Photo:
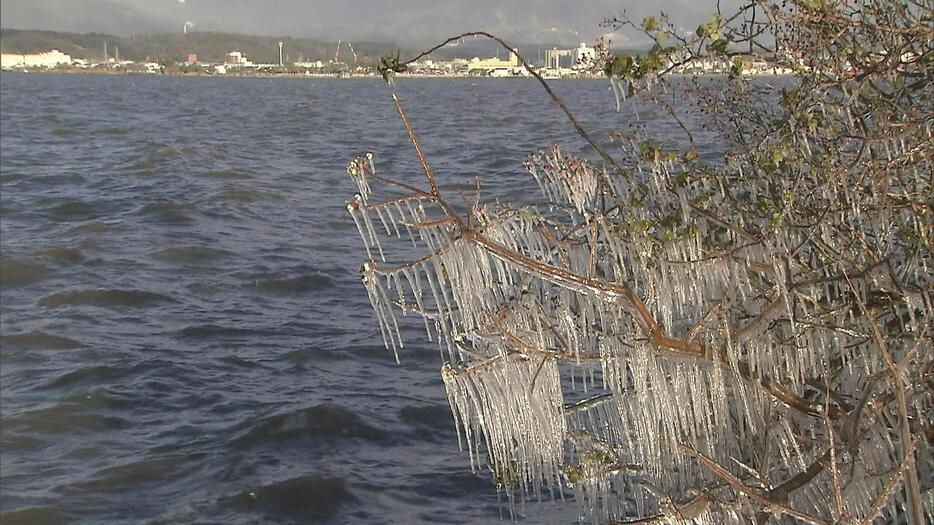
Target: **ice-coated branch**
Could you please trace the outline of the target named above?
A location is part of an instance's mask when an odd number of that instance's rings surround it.
[[[489,469],[493,481],[513,502],[546,492],[557,498],[570,489],[585,521],[615,523],[765,523],[773,519],[820,523],[881,519],[917,525],[934,516],[934,487],[930,413],[934,412],[932,319],[934,315],[934,235],[931,228],[932,151],[934,63],[927,59],[930,29],[917,2],[792,2],[785,8],[754,0],[731,16],[719,13],[688,36],[664,18],[647,17],[640,26],[659,46],[645,57],[606,56],[613,85],[628,92],[627,104],[659,104],[667,128],[687,131],[689,145],[651,135],[652,123],[636,125],[616,137],[620,148],[610,157],[538,75],[545,89],[599,156],[594,163],[553,146],[528,157],[526,167],[548,203],[520,206],[482,201],[479,180],[473,195],[459,194],[465,211],[457,211],[421,148],[412,122],[395,93],[392,99],[418,157],[429,190],[376,172],[371,154],[358,159],[348,168],[358,194],[348,206],[369,257],[362,273],[386,346],[399,354],[407,313],[423,318],[429,339],[437,338],[445,363],[442,375],[461,441],[475,470]],[[745,56],[733,62],[729,77],[680,81],[666,75],[693,58],[733,60],[767,33],[781,52],[772,59],[797,74],[797,82],[783,84],[745,78]],[[721,159],[702,148],[716,141],[728,151]],[[405,233],[413,247],[396,246]]]
[[[681,450],[694,457],[718,477],[730,486],[763,506],[768,513],[786,514],[803,522],[815,525],[830,525],[830,521],[795,510],[779,502],[771,500],[754,489],[744,484],[725,468],[691,447],[681,445]]]

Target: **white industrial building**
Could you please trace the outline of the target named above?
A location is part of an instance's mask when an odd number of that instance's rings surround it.
[[[60,65],[70,65],[73,61],[70,55],[65,54],[56,49],[51,51],[34,54],[9,54],[5,53],[0,56],[0,68],[5,69],[30,68],[53,68]]]

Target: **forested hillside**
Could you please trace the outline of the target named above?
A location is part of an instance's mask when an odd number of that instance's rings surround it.
[[[176,61],[185,61],[189,53],[195,53],[201,61],[222,62],[226,53],[235,50],[243,52],[251,61],[273,63],[278,61],[278,42],[282,40],[286,62],[303,60],[333,60],[338,42],[328,42],[315,39],[252,35],[231,33],[197,32],[167,34],[141,35],[126,37],[97,33],[80,34],[48,31],[0,29],[0,50],[5,53],[26,53],[57,49],[74,57],[90,60],[102,60],[104,51],[104,44],[106,40],[109,57],[113,58],[118,49],[120,58],[137,61],[166,59]],[[397,48],[392,43],[354,43],[354,49],[362,62],[374,62],[376,57],[390,49]],[[341,49],[339,59],[350,63],[353,58],[346,44]]]

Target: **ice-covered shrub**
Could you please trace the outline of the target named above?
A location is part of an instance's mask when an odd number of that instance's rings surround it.
[[[361,273],[388,348],[402,349],[399,315],[418,314],[446,357],[442,373],[461,441],[473,468],[488,467],[495,483],[513,497],[574,494],[586,521],[653,523],[737,523],[794,520],[810,523],[931,522],[934,510],[932,443],[934,404],[934,274],[934,35],[931,3],[911,0],[860,1],[802,0],[780,4],[753,1],[733,16],[717,15],[686,37],[660,16],[637,24],[658,43],[646,57],[605,54],[605,69],[615,93],[658,104],[685,132],[688,147],[675,149],[638,128],[620,135],[621,150],[610,152],[593,140],[558,99],[574,126],[597,150],[594,159],[576,158],[553,146],[531,156],[526,166],[548,202],[539,206],[509,207],[463,196],[463,213],[441,189],[398,98],[392,96],[424,167],[427,187],[408,185],[375,169],[372,154],[357,159],[347,168],[359,191],[349,207],[370,257]],[[774,67],[794,71],[781,89],[744,74],[748,51],[768,50]],[[730,60],[730,76],[672,83],[667,74],[692,60]],[[685,119],[700,119],[728,146],[726,155],[715,159],[698,150]],[[415,256],[398,262],[385,255],[384,242],[411,242]],[[589,393],[570,392],[568,378]],[[619,16],[607,24],[632,25]],[[396,57],[388,72],[404,67]]]

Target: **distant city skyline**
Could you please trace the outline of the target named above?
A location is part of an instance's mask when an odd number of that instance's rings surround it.
[[[192,30],[241,32],[253,34],[392,42],[402,45],[425,45],[468,30],[487,30],[518,44],[573,44],[593,41],[607,31],[598,25],[604,18],[626,11],[634,21],[665,10],[676,24],[693,29],[716,9],[716,1],[666,0],[647,2],[598,0],[582,3],[554,0],[475,0],[470,2],[450,0],[363,0],[340,2],[312,0],[273,0],[261,3],[244,0],[1,0],[0,5],[0,22],[4,28],[109,33],[121,35]],[[613,36],[615,45],[636,46],[644,44],[637,35],[624,33]],[[738,5],[738,0],[721,1],[721,9],[728,10]]]

